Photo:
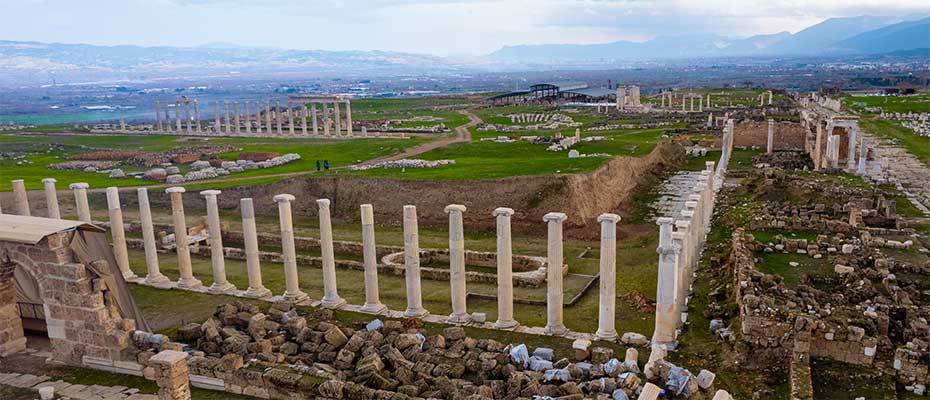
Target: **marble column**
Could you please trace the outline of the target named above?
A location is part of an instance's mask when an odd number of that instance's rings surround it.
[[[249,102],[247,101],[243,101],[243,112],[245,131],[246,134],[251,134],[251,117],[249,111]]]
[[[681,323],[685,322],[684,318],[686,314],[687,297],[690,290],[690,282],[691,266],[694,261],[694,251],[695,247],[690,234],[691,228],[690,215],[686,216],[682,210],[682,219],[675,221],[674,225],[676,229],[673,232],[673,239],[678,245],[680,249],[676,271],[676,293],[675,297],[676,301],[675,309]]]
[[[333,110],[334,128],[336,136],[342,136],[341,127],[340,114],[339,105],[339,101],[335,100],[332,104],[333,104]]]
[[[83,182],[69,184],[69,187],[73,192],[75,199],[75,207],[78,220],[85,222],[92,223],[92,219],[89,206],[87,195],[88,184]]]
[[[161,116],[161,108],[159,100],[155,100],[155,108],[156,126],[156,130],[158,131],[162,131],[163,129],[162,121]]]
[[[203,287],[202,282],[193,276],[186,223],[183,202],[183,194],[186,190],[182,187],[171,187],[165,190],[169,194],[171,201],[173,222],[179,273],[180,277],[177,283],[177,288],[186,288],[190,289]]]
[[[229,101],[224,100],[223,105],[224,103],[224,121],[225,127],[224,132],[227,134],[233,133],[232,132],[230,116],[230,106]]]
[[[857,169],[857,175],[863,176],[866,175],[866,167],[868,150],[866,141],[864,136],[862,142],[859,147],[859,155]]]
[[[656,313],[654,335],[652,340],[654,344],[665,344],[674,342],[676,338],[676,329],[678,325],[679,317],[675,315],[676,297],[676,266],[680,248],[674,243],[672,236],[673,218],[662,217],[657,220],[659,227],[659,244],[657,250],[659,256]]]
[[[285,273],[286,289],[283,299],[297,303],[307,300],[308,295],[299,289],[298,275],[295,244],[291,208],[291,202],[295,200],[294,196],[290,194],[278,194],[273,199],[278,205],[282,244],[282,249]]]
[[[195,129],[197,133],[203,132],[202,131],[200,113],[199,104],[199,100],[195,99],[194,101],[193,99],[194,107]]]
[[[318,127],[318,123],[316,103],[311,103],[310,114],[311,112],[312,133],[313,135],[317,135],[319,134]]]
[[[263,132],[262,127],[262,121],[261,108],[260,101],[255,101],[254,106],[255,114],[256,132],[257,133],[261,134]]]
[[[270,100],[266,100],[265,105],[265,132],[270,134],[273,133],[272,126],[272,117],[271,104]]]
[[[234,125],[234,133],[237,134],[237,135],[241,133],[241,122],[239,109],[238,104],[238,100],[234,100],[233,103]]]
[[[346,128],[348,137],[353,135],[353,126],[351,110],[351,104],[349,99],[345,99],[346,118],[346,122],[347,126]]]
[[[214,133],[218,134],[221,133],[222,129],[221,120],[221,115],[219,109],[219,101],[214,101]]]
[[[61,219],[59,204],[57,195],[56,184],[57,180],[53,178],[46,178],[42,180],[43,181],[47,207],[47,217],[54,219]]]
[[[225,267],[225,256],[222,241],[222,236],[217,198],[221,191],[217,190],[204,190],[199,193],[205,198],[207,213],[207,218],[209,237],[209,242],[211,250],[211,261],[213,277],[213,282],[208,290],[213,293],[224,293],[235,291],[236,287],[231,283],[227,279]]]
[[[698,98],[698,111],[701,112],[703,111],[703,98],[704,97],[700,96]]]
[[[244,242],[244,249],[246,258],[249,286],[243,295],[253,298],[262,298],[271,296],[271,291],[264,286],[262,280],[257,232],[253,202],[252,198],[243,198],[239,200],[242,217],[242,221]]]
[[[167,100],[163,105],[164,117],[164,121],[165,127],[164,131],[169,132],[173,131],[172,130],[172,124],[170,120],[169,108],[168,107],[169,103]]]
[[[333,237],[331,224],[330,207],[331,203],[329,199],[318,199],[317,202],[319,213],[320,239],[322,258],[322,266],[324,290],[324,295],[321,306],[329,308],[338,308],[347,302],[338,295],[334,253],[333,246]]]
[[[423,307],[422,300],[420,269],[420,251],[418,237],[418,223],[416,209],[415,205],[404,205],[403,213],[404,251],[405,273],[405,280],[407,304],[407,308],[404,314],[405,317],[420,318],[424,317],[430,313]]]
[[[711,112],[708,116],[706,127],[708,128],[712,128],[713,126],[713,115]]]
[[[768,119],[767,142],[767,154],[772,154],[774,150],[773,146],[774,134],[774,119]]]
[[[682,108],[681,111],[686,111],[686,103],[684,95],[682,95],[681,100],[681,104]]]
[[[143,187],[137,189],[137,194],[140,213],[140,218],[147,271],[144,283],[155,286],[164,285],[171,281],[160,272],[160,266],[158,257],[156,240],[147,190],[147,188]]]
[[[30,208],[28,200],[28,193],[25,187],[24,180],[20,179],[11,181],[13,189],[15,210],[17,215],[26,216],[31,216]]]
[[[283,125],[283,120],[281,110],[281,105],[280,100],[276,100],[275,104],[275,119],[278,136],[279,135],[283,134],[282,123]]]
[[[856,159],[858,140],[858,130],[854,127],[849,129],[848,139],[847,158],[846,169],[850,171],[856,169]]]
[[[300,110],[301,126],[301,131],[302,135],[308,135],[308,110],[305,104],[301,104],[299,110]]]
[[[124,278],[128,280],[137,277],[130,268],[123,221],[119,196],[118,187],[108,187],[106,191],[111,238],[112,238],[114,255],[120,270]]]
[[[449,246],[450,280],[452,312],[448,318],[448,322],[453,323],[466,323],[470,321],[470,317],[467,312],[467,304],[464,237],[463,228],[463,214],[466,210],[465,205],[452,204],[445,207],[444,211],[449,214]]]
[[[616,230],[620,217],[615,214],[605,213],[598,216],[598,221],[601,225],[599,284],[599,305],[598,328],[595,335],[599,340],[616,341],[618,336],[615,326],[616,288]]]
[[[288,120],[288,124],[289,134],[293,136],[295,132],[294,119],[293,111],[290,104],[288,103],[287,105],[286,114]]]
[[[513,209],[501,207],[494,210],[492,214],[496,217],[497,229],[497,278],[498,318],[494,325],[495,328],[504,329],[512,328],[519,325],[513,316],[512,242],[511,235],[511,217],[514,213]]]
[[[364,272],[365,294],[365,304],[361,307],[361,311],[371,313],[379,313],[383,311],[387,308],[380,300],[379,295],[379,286],[377,264],[377,257],[374,224],[373,213],[373,208],[371,204],[363,204],[360,206],[362,230],[363,256]]]
[[[190,109],[190,101],[185,99],[183,103],[184,105],[185,132],[190,133],[192,132],[191,118]]]
[[[331,133],[330,128],[330,110],[326,103],[322,103],[323,107],[322,116],[323,114],[323,120],[324,136],[330,136]]]
[[[562,271],[563,263],[562,223],[568,218],[564,213],[552,212],[545,215],[543,219],[547,224],[548,235],[547,258],[547,323],[545,330],[547,334],[558,335],[566,333],[568,329],[564,326],[563,317],[563,278]]]
[[[180,105],[180,101],[175,101],[175,132],[181,133],[182,131],[182,127],[180,111],[181,106]]]

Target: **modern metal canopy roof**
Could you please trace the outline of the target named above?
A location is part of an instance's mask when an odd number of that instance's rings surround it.
[[[45,237],[58,232],[80,229],[86,229],[98,231],[105,231],[103,229],[87,222],[68,220],[5,214],[0,214],[0,241],[6,241],[31,244],[36,244],[41,241]]]

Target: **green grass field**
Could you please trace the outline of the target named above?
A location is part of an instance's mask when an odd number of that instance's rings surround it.
[[[865,108],[880,108],[888,112],[930,112],[930,94],[926,93],[904,96],[850,96],[842,99],[844,106],[856,111],[865,112]]]

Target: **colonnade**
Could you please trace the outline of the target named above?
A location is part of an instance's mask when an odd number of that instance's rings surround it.
[[[147,275],[137,278],[130,268],[118,187],[106,189],[109,220],[114,252],[119,270],[128,281],[165,288],[169,287],[258,298],[274,298],[271,291],[263,285],[253,199],[244,198],[239,201],[242,220],[248,281],[248,289],[240,290],[227,280],[218,203],[219,190],[204,190],[199,193],[206,204],[213,283],[208,288],[193,274],[183,199],[186,189],[179,186],[165,189],[170,199],[179,277],[175,283],[161,273],[147,188],[137,188]],[[349,305],[338,293],[329,199],[317,199],[320,233],[324,295],[318,302],[311,299],[300,287],[291,204],[297,199],[292,194],[278,194],[272,199],[277,203],[285,282],[285,291],[279,298],[333,309],[348,308],[374,314],[400,315],[425,319],[430,313],[423,306],[420,272],[420,256],[416,205],[405,205],[403,209],[405,276],[407,305],[404,312],[392,312],[380,300],[373,209],[371,204],[360,205],[363,252],[365,303],[360,306]],[[653,344],[666,344],[675,341],[677,329],[685,318],[686,302],[692,271],[697,264],[713,208],[714,182],[714,162],[709,162],[679,215],[658,219],[660,237],[656,321]],[[619,339],[615,324],[616,298],[616,248],[618,215],[604,212],[597,219],[600,229],[599,294],[598,329],[590,337],[610,341]],[[577,335],[566,327],[563,320],[563,224],[569,217],[564,213],[550,212],[540,221],[547,225],[547,319],[545,327],[526,329],[551,335]],[[453,313],[437,321],[455,324],[470,324],[475,322],[467,309],[464,230],[463,217],[467,210],[464,205],[453,204],[444,208],[449,217],[450,298]],[[502,329],[516,329],[521,326],[514,316],[511,220],[514,210],[502,207],[494,210],[489,217],[496,218],[497,234],[498,319],[488,327]],[[86,183],[75,183],[70,186],[75,198],[76,212],[80,220],[91,222]],[[14,208],[19,215],[29,214],[28,196],[22,179],[14,182]],[[60,218],[54,179],[44,181],[49,217]]]

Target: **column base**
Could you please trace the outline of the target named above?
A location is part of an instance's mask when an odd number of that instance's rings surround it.
[[[250,287],[242,294],[246,297],[253,298],[263,298],[272,296],[272,292],[268,289],[263,287],[259,288],[254,288]]]
[[[220,294],[227,293],[238,289],[232,283],[228,282],[221,284],[215,282],[209,287],[208,292],[216,294]]]
[[[302,301],[308,300],[308,295],[300,290],[295,292],[287,292],[282,296],[283,300],[288,301],[295,303],[304,302]]]
[[[546,325],[545,330],[546,334],[551,335],[563,335],[568,332],[568,330],[563,324],[559,324],[557,325]]]
[[[195,289],[202,288],[203,286],[202,282],[195,278],[187,278],[189,279],[180,278],[176,285],[177,288],[186,289]]]
[[[496,329],[510,329],[515,328],[520,325],[517,321],[513,320],[498,320],[492,325]]]
[[[155,275],[150,274],[144,278],[143,283],[151,286],[158,287],[169,287],[174,284],[169,278],[161,274]]]
[[[381,303],[365,303],[360,309],[361,313],[362,312],[373,314],[379,314],[386,310],[387,306]]]
[[[457,314],[453,313],[452,315],[451,313],[447,319],[447,323],[460,324],[465,324],[471,322],[471,316],[467,313],[461,313]]]
[[[129,280],[137,278],[137,276],[133,271],[129,270],[127,271],[123,271],[122,274],[124,280]]]
[[[334,296],[330,298],[324,297],[321,301],[321,306],[325,308],[335,309],[340,307],[346,304],[346,300],[338,296]]]
[[[413,309],[409,308],[404,312],[404,316],[408,318],[423,318],[429,315],[429,311],[423,308],[419,309]]]
[[[599,329],[595,334],[596,338],[600,340],[615,342],[619,339],[618,333],[614,330],[615,331],[603,331]]]

